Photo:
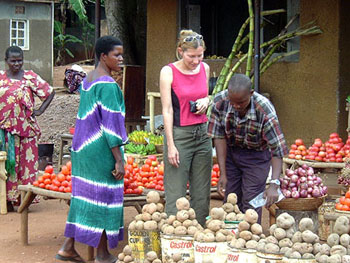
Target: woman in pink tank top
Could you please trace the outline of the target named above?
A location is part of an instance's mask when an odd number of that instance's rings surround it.
[[[164,184],[165,188],[166,209],[167,215],[176,214],[176,200],[181,197],[186,196],[188,182],[191,199],[191,207],[195,210],[198,222],[203,225],[205,224],[205,218],[209,212],[211,170],[212,166],[212,147],[211,140],[207,134],[207,119],[206,114],[210,101],[208,94],[209,67],[206,63],[202,62],[205,49],[205,44],[202,36],[191,30],[182,30],[179,35],[177,47],[177,56],[179,60],[163,67],[160,74],[160,89],[165,131],[164,156],[165,172]]]

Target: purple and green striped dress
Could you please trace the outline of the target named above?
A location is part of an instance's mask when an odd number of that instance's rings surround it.
[[[125,128],[125,108],[122,91],[110,76],[103,76],[90,83],[85,78],[82,83],[80,101],[72,147],[72,195],[69,214],[67,220],[65,232],[65,236],[94,247],[98,246],[102,234],[105,229],[110,248],[115,248],[119,240],[123,240],[123,180],[118,181],[111,175],[115,165],[115,161],[111,148],[124,144],[128,140]]]

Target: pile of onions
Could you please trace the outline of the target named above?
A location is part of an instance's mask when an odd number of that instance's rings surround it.
[[[281,190],[286,198],[292,198],[296,199],[301,198],[320,197],[327,194],[327,187],[322,182],[322,178],[318,177],[314,172],[313,168],[304,164],[295,170],[287,169],[285,174],[283,178],[280,178],[281,186]]]

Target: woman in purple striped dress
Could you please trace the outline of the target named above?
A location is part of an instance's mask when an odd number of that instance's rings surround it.
[[[65,234],[67,238],[56,256],[57,259],[65,261],[84,262],[75,249],[73,242],[77,241],[97,248],[96,263],[107,263],[114,262],[118,259],[108,252],[107,242],[110,248],[115,248],[123,237],[123,183],[124,169],[122,145],[126,143],[127,139],[124,122],[125,108],[122,92],[111,76],[111,70],[118,71],[123,60],[123,49],[121,41],[111,36],[105,36],[97,40],[95,50],[99,63],[96,69],[89,73],[82,83],[80,101],[72,147],[72,196],[69,214],[67,220]],[[113,169],[117,172],[112,174]]]

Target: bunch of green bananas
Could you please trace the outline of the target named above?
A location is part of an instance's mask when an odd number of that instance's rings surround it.
[[[149,137],[149,143],[152,143],[156,145],[163,145],[163,136],[156,136],[158,135],[151,134]]]
[[[132,143],[128,143],[130,144],[125,145],[125,152],[127,153],[131,153],[145,155],[155,154],[157,153],[156,150],[155,145],[151,143],[146,145],[142,144],[135,144],[131,142]]]
[[[148,142],[144,139],[147,138],[149,136],[149,132],[142,130],[140,131],[136,130],[134,131],[128,135],[128,138],[130,142],[145,144]]]

